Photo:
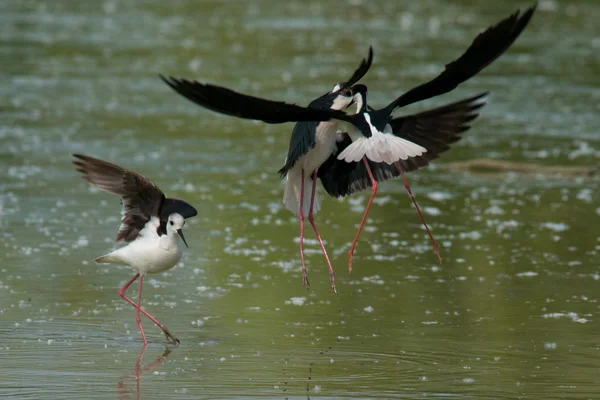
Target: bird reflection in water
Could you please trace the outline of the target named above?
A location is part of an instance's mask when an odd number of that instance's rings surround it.
[[[120,399],[130,399],[130,397],[132,390],[127,387],[131,380],[135,382],[135,400],[140,399],[140,385],[141,375],[151,371],[163,364],[167,357],[171,353],[171,349],[165,348],[161,355],[156,358],[153,362],[143,367],[142,366],[143,358],[147,348],[147,346],[143,346],[135,365],[134,374],[125,375],[121,377],[117,384],[117,388]]]

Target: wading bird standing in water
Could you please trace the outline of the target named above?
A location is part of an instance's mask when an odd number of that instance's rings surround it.
[[[142,325],[140,314],[144,314],[164,332],[168,341],[176,345],[180,341],[162,324],[141,308],[141,300],[143,279],[146,274],[158,273],[168,270],[178,263],[183,253],[183,244],[187,245],[182,230],[186,219],[197,215],[196,209],[182,200],[166,198],[162,191],[154,184],[139,174],[104,161],[80,154],[74,154],[75,159],[73,163],[81,174],[83,179],[99,189],[121,196],[122,206],[122,218],[121,225],[117,234],[116,243],[128,243],[127,245],[94,260],[98,263],[111,263],[131,266],[136,273],[118,292],[122,298],[136,308],[136,321],[145,346],[147,341]],[[124,293],[139,277],[139,286],[137,304]]]

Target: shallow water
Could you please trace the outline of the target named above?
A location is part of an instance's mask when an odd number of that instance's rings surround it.
[[[346,255],[368,197],[366,192],[341,201],[323,196],[323,208],[316,218],[334,265],[339,296],[331,291],[324,259],[307,223],[308,290],[301,286],[297,220],[281,205],[282,185],[276,173],[285,156],[292,125],[268,125],[226,117],[203,110],[180,98],[158,79],[158,72],[210,81],[264,97],[305,104],[351,73],[372,44],[376,60],[366,79],[371,103],[378,105],[432,76],[464,50],[479,31],[527,4],[510,0],[497,5],[481,1],[365,2],[268,1],[242,2],[89,2],[4,1],[0,6],[0,47],[4,80],[0,88],[0,236],[0,397],[39,398],[384,398],[596,398],[599,388],[598,296],[600,283],[600,182],[598,178],[448,172],[440,167],[447,162],[489,158],[554,166],[599,167],[600,143],[597,125],[600,95],[597,23],[600,7],[595,1],[542,1],[530,26],[506,55],[453,93],[411,108],[410,112],[489,90],[491,99],[464,138],[435,165],[407,176],[440,246],[444,262],[439,265],[400,179],[383,183],[358,246],[352,275],[347,274]],[[145,280],[144,307],[172,330],[183,343],[165,355],[160,331],[144,321],[150,345],[143,354],[134,311],[115,293],[133,274],[127,267],[94,265],[92,259],[111,250],[119,219],[119,198],[90,189],[70,165],[72,152],[81,152],[124,165],[150,178],[171,197],[184,198],[199,209],[199,216],[188,221],[186,235],[190,247],[178,267]]]

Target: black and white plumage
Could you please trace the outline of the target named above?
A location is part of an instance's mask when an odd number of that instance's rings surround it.
[[[136,239],[139,233],[153,216],[158,218],[160,222],[157,233],[161,235],[166,233],[166,225],[169,215],[177,213],[186,218],[197,216],[197,210],[192,206],[183,200],[166,198],[163,192],[153,183],[138,173],[99,159],[80,154],[73,154],[76,159],[73,163],[86,181],[101,190],[121,196],[122,208],[122,221],[116,237],[116,244],[128,243]]]
[[[73,163],[81,174],[83,179],[101,190],[120,195],[122,203],[122,219],[116,242],[128,244],[94,260],[98,263],[112,263],[130,266],[137,274],[118,291],[121,297],[136,308],[136,320],[145,346],[147,342],[141,322],[140,314],[144,314],[164,332],[168,340],[174,343],[180,343],[166,327],[141,308],[141,296],[143,280],[146,274],[160,273],[171,268],[180,261],[183,251],[182,243],[188,246],[182,231],[186,219],[197,215],[196,209],[182,200],[168,199],[160,189],[146,178],[136,173],[105,161],[80,154],[74,154],[75,159]],[[137,304],[126,296],[125,291],[138,278],[140,279]]]
[[[350,124],[346,132],[351,143],[344,139],[338,143],[332,151],[338,161],[349,163],[356,169],[346,173],[348,178],[331,191],[349,194],[358,188],[370,186],[364,183],[367,178],[372,188],[372,193],[360,226],[349,253],[349,270],[351,266],[354,248],[377,188],[377,181],[370,168],[371,163],[386,163],[389,167],[381,166],[383,170],[391,171],[390,166],[396,167],[397,173],[378,174],[378,179],[387,179],[398,174],[403,176],[402,164],[415,165],[427,159],[427,147],[400,136],[394,134],[392,113],[395,109],[449,92],[479,72],[505,52],[527,26],[535,10],[535,5],[522,13],[518,11],[479,34],[464,54],[456,60],[448,64],[439,76],[406,92],[381,109],[368,108],[366,85],[354,85],[352,90],[357,107],[357,113],[349,115],[340,110],[310,108],[262,99],[242,94],[218,86],[174,78],[162,79],[181,95],[206,108],[229,115],[272,123],[307,121],[306,129],[310,132],[322,121],[336,120]],[[298,154],[302,155],[310,149],[311,141],[299,140]],[[336,174],[321,170],[321,177],[331,177],[330,183],[336,179]],[[335,167],[335,161],[327,161],[327,169]],[[438,256],[441,260],[432,236],[428,230]],[[299,214],[304,215],[304,207],[299,207]],[[297,135],[302,139],[308,137],[306,133]],[[339,166],[335,170],[342,171],[347,166]],[[291,167],[281,171],[289,174]],[[305,176],[301,176],[302,182],[309,179]],[[291,203],[287,206],[295,209],[295,204]],[[412,197],[408,184],[405,179],[405,184]],[[357,166],[359,159],[364,166]],[[299,197],[304,200],[304,192]]]
[[[374,132],[389,133],[393,131],[389,125],[392,113],[396,109],[420,101],[450,92],[462,83],[473,77],[505,52],[527,26],[535,10],[535,5],[522,13],[518,10],[510,16],[479,34],[461,57],[446,65],[444,71],[435,78],[408,91],[394,100],[385,107],[380,109],[369,108],[365,116],[369,119],[370,130]],[[368,151],[379,146],[366,143],[372,140],[380,140],[377,136],[365,134],[367,129],[361,128],[363,135],[359,135],[348,132],[354,143],[338,153],[338,159],[350,162],[357,162],[365,155],[372,161],[380,162],[384,161],[391,165],[390,158],[383,160],[376,160],[368,155]],[[366,101],[366,87],[357,85],[354,91]]]
[[[426,148],[427,152],[421,155],[398,161],[403,172],[410,172],[426,166],[443,153],[450,149],[450,145],[461,139],[463,133],[470,129],[470,124],[479,114],[479,109],[485,105],[487,93],[483,93],[463,100],[429,110],[410,115],[394,118],[389,121],[390,126],[394,135]],[[318,172],[318,177],[327,193],[334,197],[341,197],[356,193],[372,186],[364,162],[348,163],[337,159],[337,153],[331,156],[321,167]],[[401,175],[394,164],[378,163],[368,160],[368,164],[377,182],[381,182]],[[341,152],[353,142],[346,133],[338,134],[337,151]]]
[[[407,142],[393,142],[391,138],[398,138],[399,120],[394,121],[391,114],[395,109],[449,92],[478,73],[505,52],[527,26],[536,8],[536,4],[522,13],[518,10],[507,18],[490,27],[478,35],[467,50],[456,60],[446,65],[444,71],[435,78],[408,91],[382,109],[373,109],[367,105],[367,88],[363,85],[354,85],[353,90],[357,104],[364,102],[359,110],[354,123],[338,143],[337,154],[334,159],[330,158],[321,168],[319,172],[327,192],[338,196],[351,193],[369,186],[373,189],[357,233],[349,251],[349,269],[351,272],[353,254],[360,233],[377,190],[377,181],[385,180],[401,174],[407,190],[413,201],[431,239],[435,251],[441,262],[441,257],[434,239],[425,222],[403,173],[405,165],[411,167],[418,166],[424,161],[437,157],[441,149],[436,144],[423,140],[423,134],[400,136]],[[358,115],[362,115],[362,124],[366,123],[368,129],[361,127],[356,121],[361,120]],[[374,132],[371,136],[364,133],[368,130]],[[371,169],[374,159],[378,165]],[[425,121],[422,115],[418,121]],[[359,133],[354,127],[361,128]],[[432,130],[431,135],[437,134]],[[426,155],[431,151],[433,155]]]
[[[279,171],[281,177],[286,179],[283,202],[300,220],[300,251],[302,263],[303,284],[308,284],[303,248],[304,228],[304,217],[307,216],[315,232],[328,265],[332,287],[336,291],[334,273],[322,240],[314,222],[313,214],[320,210],[320,200],[316,193],[316,174],[318,169],[333,153],[336,147],[337,132],[341,129],[340,122],[350,118],[343,112],[353,103],[354,95],[351,87],[364,76],[372,64],[373,52],[371,47],[368,55],[346,82],[338,83],[328,92],[309,103],[308,107],[301,107],[291,104],[263,99],[235,92],[225,88],[183,79],[160,77],[173,89],[186,98],[211,110],[242,118],[261,120],[268,123],[278,123],[292,121],[297,121],[292,132],[287,155],[284,165]]]

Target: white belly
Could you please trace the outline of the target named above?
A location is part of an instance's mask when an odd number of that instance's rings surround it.
[[[173,267],[181,258],[183,250],[178,237],[176,241],[169,239],[166,234],[160,237],[156,236],[145,239],[137,240],[125,247],[117,250],[122,258],[136,271],[143,274],[150,274],[163,272]]]
[[[297,164],[303,169],[305,174],[309,175],[321,166],[329,157],[333,152],[336,147],[336,134],[338,127],[338,122],[334,121],[327,121],[320,124],[316,133],[316,143],[314,148],[309,150],[306,154],[299,158]]]

